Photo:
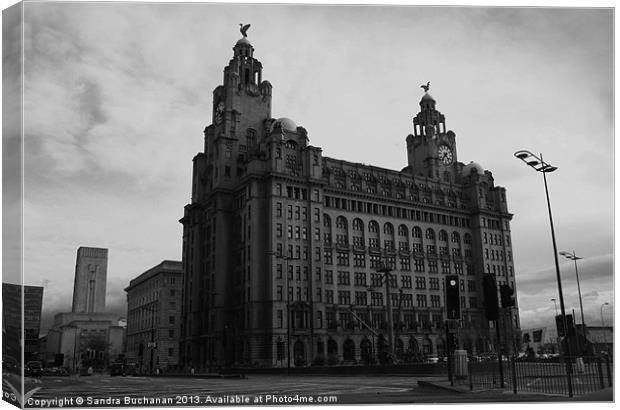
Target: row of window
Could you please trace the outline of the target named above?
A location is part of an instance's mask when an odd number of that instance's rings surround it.
[[[336,217],[335,229],[339,230],[343,230],[348,233],[348,221],[343,215]],[[364,226],[363,222],[359,217],[352,220],[352,228],[354,232],[360,232],[363,238]],[[393,239],[395,230],[393,224],[386,222],[383,226],[383,233]],[[380,226],[377,221],[371,220],[368,224],[368,233],[380,233]],[[397,229],[398,237],[408,238],[409,234],[409,230],[406,225],[400,224]],[[423,235],[422,229],[418,226],[414,226],[411,230],[412,238],[422,239]],[[448,242],[449,238],[448,234],[444,229],[440,229],[437,236],[440,242]],[[323,218],[323,226],[326,228],[327,232],[331,232],[331,219],[329,215],[325,214]],[[424,232],[425,239],[436,240],[435,231],[431,228],[427,228]],[[454,230],[449,237],[452,243],[461,243],[460,234]],[[471,234],[465,232],[463,239],[465,244],[472,244]]]
[[[341,198],[333,198],[325,195],[324,206],[329,208],[362,213],[420,221],[460,227],[470,227],[471,223],[469,218],[442,214],[387,205],[370,202]]]
[[[370,299],[370,305],[375,306],[384,306],[384,292],[373,290],[355,291],[343,290],[339,290],[316,288],[316,292],[314,302],[320,303],[333,304],[337,301],[337,304],[348,306],[352,304],[352,294],[356,306],[367,306]],[[401,292],[390,294],[390,305],[396,307],[413,307],[413,298],[414,294]],[[288,286],[288,301],[310,302],[309,287],[302,287]],[[426,294],[419,293],[415,295],[417,307],[428,307]],[[430,307],[441,308],[441,295],[437,294],[430,294]],[[284,295],[283,294],[284,290],[283,286],[279,285],[276,288],[276,301],[283,301]],[[464,281],[461,280],[461,286],[464,290],[465,286]],[[468,284],[468,287],[475,289],[475,285]],[[474,309],[477,305],[470,305]]]

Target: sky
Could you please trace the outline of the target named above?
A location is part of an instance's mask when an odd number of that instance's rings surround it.
[[[252,24],[248,36],[263,67],[263,78],[273,83],[273,117],[288,117],[307,129],[311,145],[322,147],[324,156],[399,170],[407,165],[405,137],[410,133],[426,81],[448,128],[456,133],[458,160],[466,164],[473,160],[492,172],[497,185],[506,187],[509,210],[515,215],[511,226],[521,328],[551,326],[558,292],[550,231],[542,176],[512,156],[520,148],[544,154],[544,159],[559,168],[548,179],[558,250],[575,251],[582,259],[578,264],[586,325],[601,325],[601,304],[607,325],[612,321],[614,305],[614,208],[613,17],[611,9],[516,8],[379,6],[81,3],[26,3],[24,17],[24,275],[26,284],[44,286],[44,328],[54,313],[70,310],[76,252],[80,245],[109,248],[107,309],[123,313],[126,302],[124,289],[131,279],[166,259],[181,260],[183,206],[190,201],[192,157],[203,149],[203,130],[211,121],[212,91],[223,82],[223,72],[240,37],[239,23]],[[580,313],[573,262],[562,258],[560,265],[566,310]],[[19,128],[4,124],[4,158],[18,157]],[[19,217],[19,202],[4,198],[5,215]],[[19,26],[3,24],[4,38],[20,39]],[[5,246],[4,259],[17,259],[15,251]],[[4,92],[18,99],[18,88],[5,86]],[[18,57],[19,46],[4,52]]]

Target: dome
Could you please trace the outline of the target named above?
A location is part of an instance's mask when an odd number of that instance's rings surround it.
[[[247,38],[248,37],[244,37],[237,41],[236,46],[242,45],[246,45],[251,46],[251,44]]]
[[[474,170],[475,170],[477,174],[482,175],[484,175],[484,170],[482,166],[472,161],[462,169],[462,174],[463,176],[467,176],[471,175],[473,169]]]
[[[292,120],[288,118],[283,117],[278,119],[272,124],[271,131],[279,127],[286,131],[296,132],[297,131],[297,127],[296,123]]]
[[[430,94],[426,93],[425,93],[422,98],[421,100],[423,101],[428,100],[430,100],[435,101],[433,97]]]

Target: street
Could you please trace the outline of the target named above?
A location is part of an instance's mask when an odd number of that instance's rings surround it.
[[[30,394],[25,407],[62,407],[82,406],[105,407],[127,405],[152,407],[233,404],[248,405],[263,404],[270,405],[321,404],[426,403],[452,403],[518,401],[532,402],[549,401],[562,401],[567,399],[556,396],[529,394],[514,395],[498,390],[470,393],[430,386],[418,386],[418,381],[437,382],[445,380],[445,376],[431,376],[427,377],[382,375],[378,376],[317,376],[254,375],[244,378],[152,377],[113,377],[106,375],[95,375],[86,377],[43,377]]]

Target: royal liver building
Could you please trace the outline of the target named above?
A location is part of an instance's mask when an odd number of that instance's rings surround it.
[[[495,186],[492,174],[473,161],[466,165],[458,160],[455,132],[446,129],[445,121],[426,85],[413,121],[413,134],[406,137],[408,164],[400,171],[325,157],[322,148],[310,145],[309,132],[288,118],[273,119],[271,109],[272,85],[263,78],[263,68],[245,34],[233,47],[234,55],[225,68],[223,82],[213,90],[212,122],[204,131],[204,150],[193,158],[192,202],[185,206],[182,220],[184,285],[180,360],[183,365],[200,370],[236,365],[279,367],[417,361],[428,355],[443,355],[446,347],[444,276],[458,275],[460,312],[458,344],[474,355],[494,349],[495,332],[485,317],[482,279],[485,272],[495,276],[497,283],[515,287],[510,230],[511,215],[507,208],[505,188]],[[502,309],[501,327],[508,340],[516,341],[520,329],[517,309]]]

